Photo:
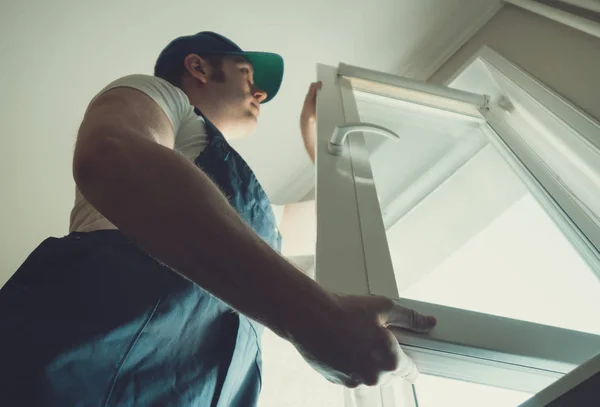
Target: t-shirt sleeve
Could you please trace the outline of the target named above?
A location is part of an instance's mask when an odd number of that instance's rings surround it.
[[[123,77],[112,82],[94,97],[94,100],[101,95],[109,90],[120,87],[129,87],[141,91],[155,101],[164,112],[171,123],[175,134],[177,137],[182,122],[188,118],[190,111],[194,109],[190,104],[188,97],[182,90],[161,78],[140,74],[135,74]]]

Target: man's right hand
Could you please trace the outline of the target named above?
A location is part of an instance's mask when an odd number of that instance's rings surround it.
[[[300,330],[296,335],[292,332],[291,340],[304,358],[329,381],[353,388],[363,384],[371,386],[379,384],[384,375],[393,373],[412,382],[418,375],[416,364],[401,350],[396,338],[387,327],[396,327],[419,333],[429,332],[436,324],[436,318],[422,315],[411,309],[404,307],[385,297],[373,296],[353,296],[333,295],[336,308],[332,314],[326,315],[319,321],[314,321],[310,326]]]

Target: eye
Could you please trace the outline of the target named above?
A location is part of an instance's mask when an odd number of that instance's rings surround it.
[[[240,69],[242,73],[247,74],[251,73],[250,72],[249,68],[245,67],[241,67]]]

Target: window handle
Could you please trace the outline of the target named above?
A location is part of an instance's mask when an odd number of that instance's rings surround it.
[[[395,140],[399,140],[400,136],[386,128],[378,125],[367,123],[352,123],[345,125],[336,127],[330,140],[328,150],[333,155],[341,155],[343,149],[343,145],[348,134],[355,132],[374,133]]]

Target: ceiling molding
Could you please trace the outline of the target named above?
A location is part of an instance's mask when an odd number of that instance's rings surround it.
[[[462,13],[458,15],[451,16],[448,20],[454,21],[453,33],[449,36],[447,32],[441,33],[440,30],[432,30],[423,42],[424,46],[411,56],[408,63],[400,70],[399,75],[421,80],[427,80],[437,71],[465,44],[503,7],[504,1],[485,2],[487,6],[483,11],[479,8],[474,8],[473,13]],[[453,37],[456,39],[449,44],[447,39]]]

